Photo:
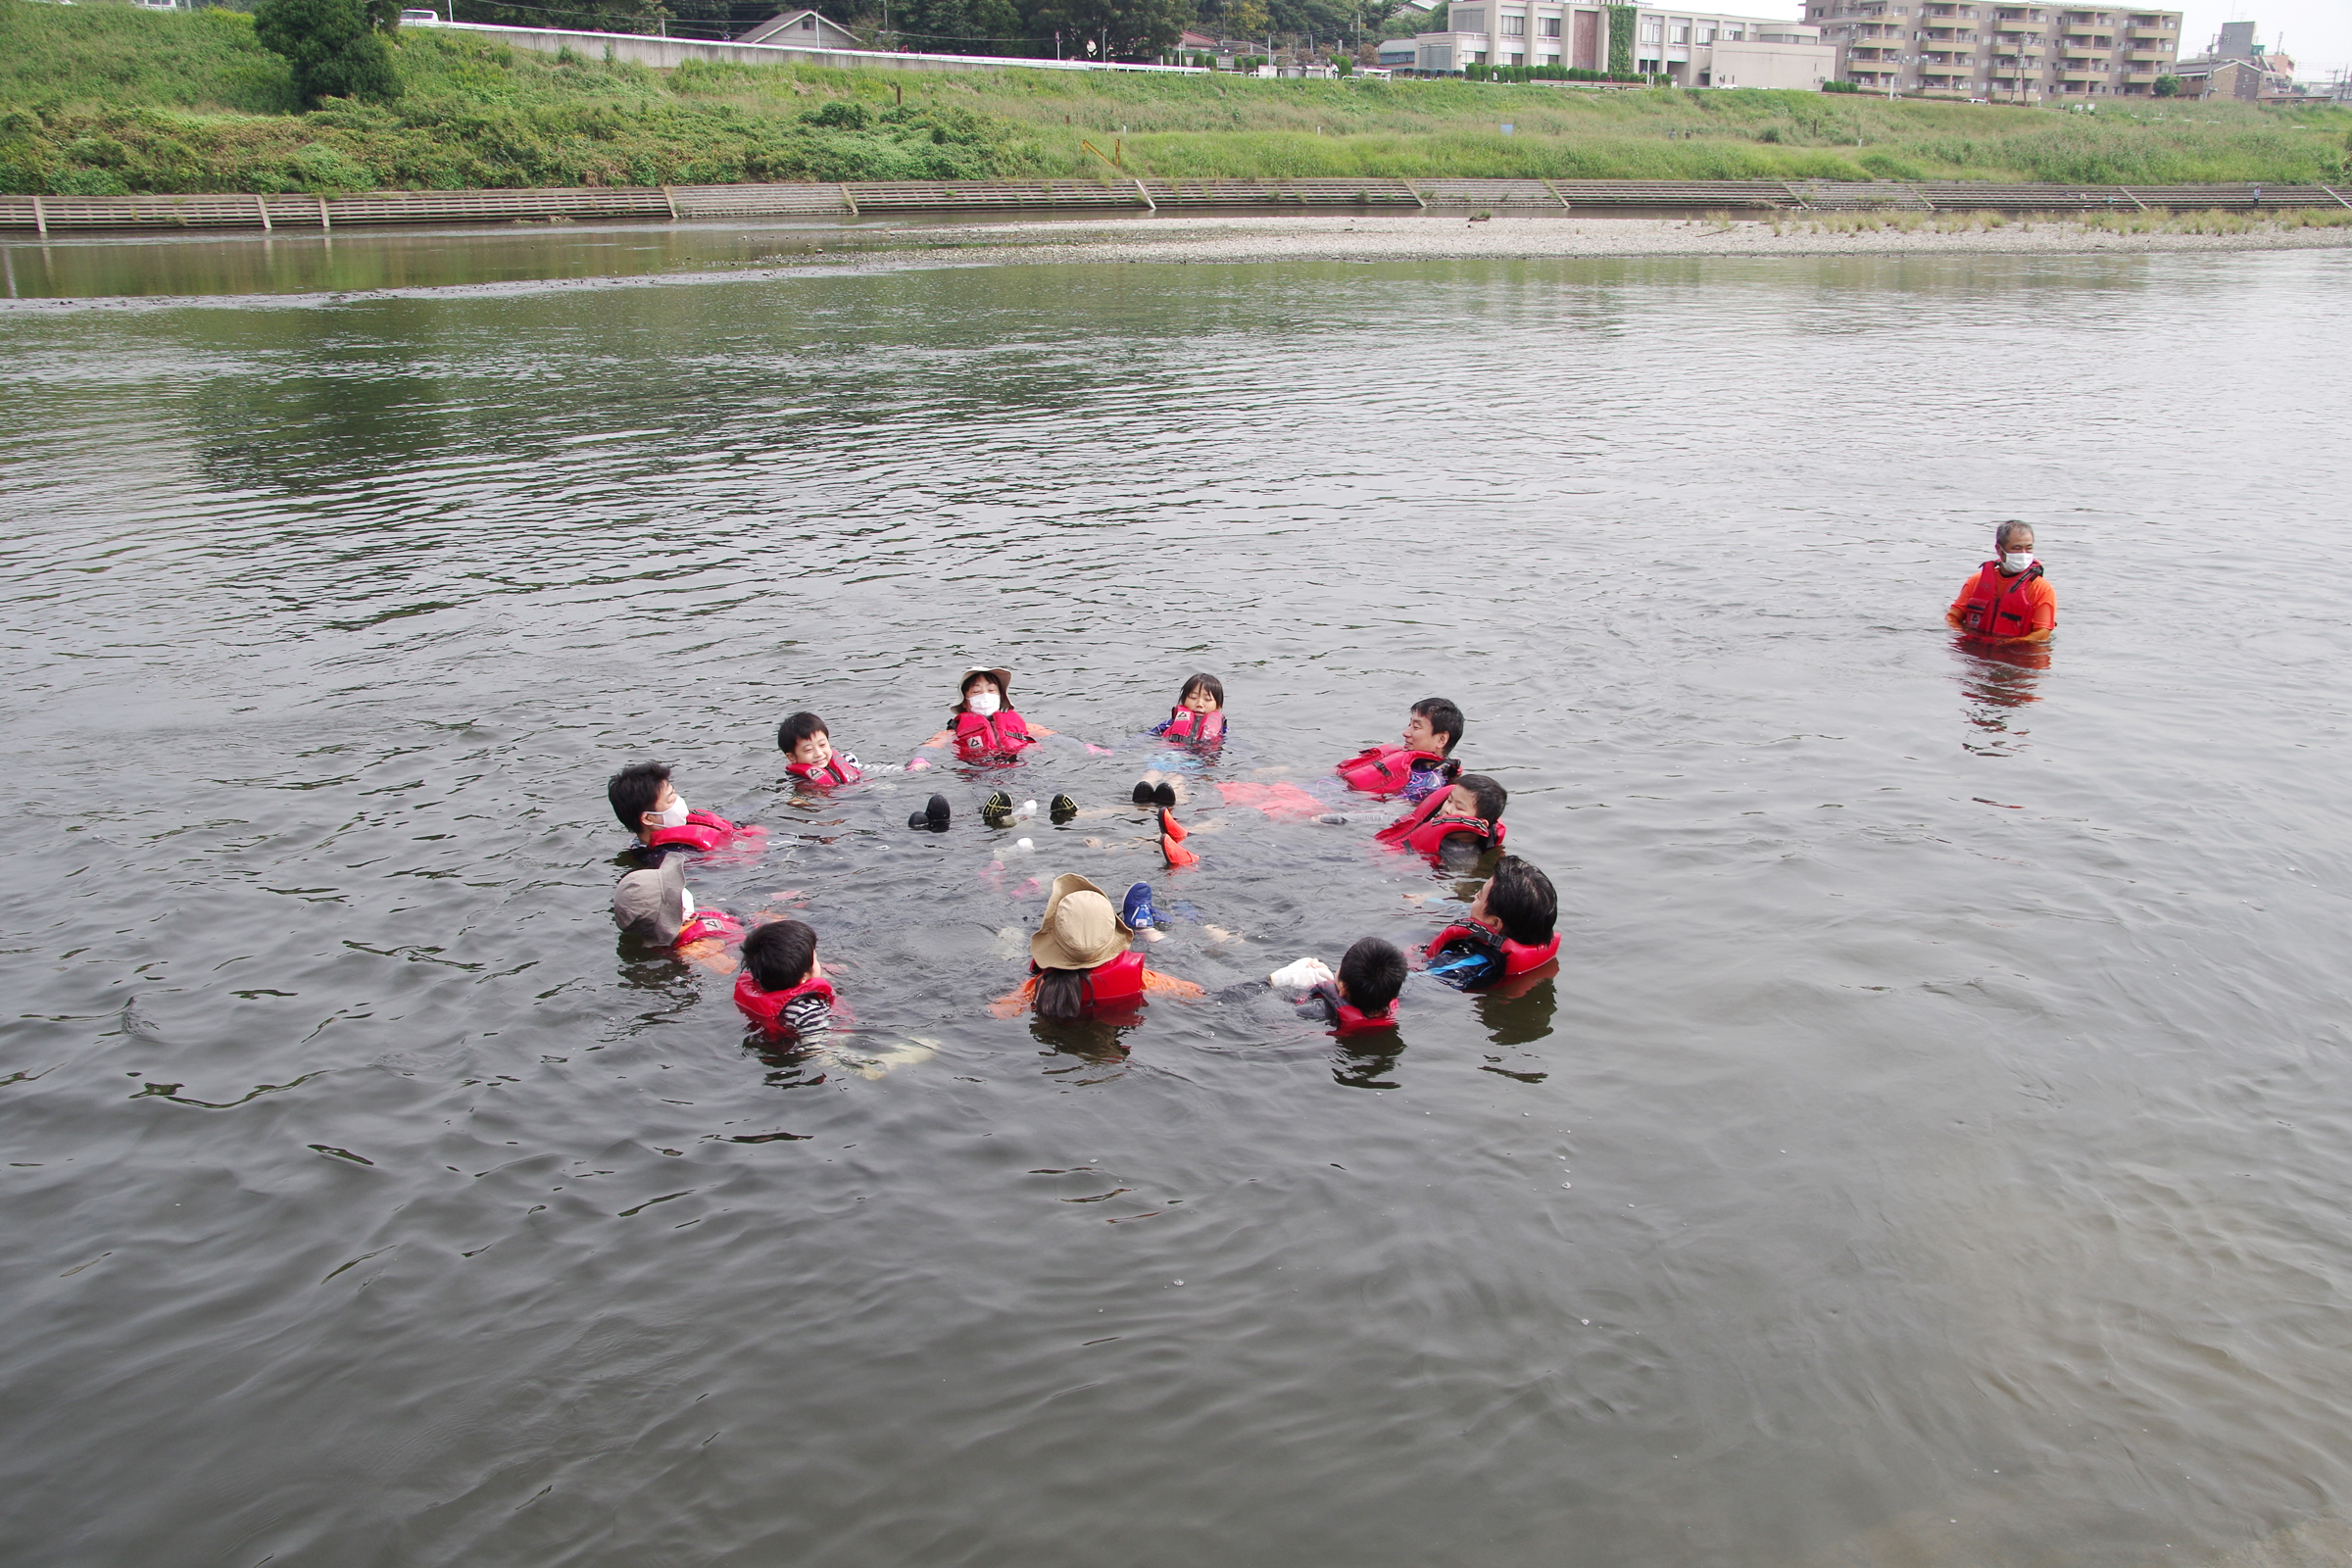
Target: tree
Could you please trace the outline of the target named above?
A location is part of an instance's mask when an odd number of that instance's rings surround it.
[[[1031,14],[1029,26],[1032,37],[1049,37],[1059,31],[1065,53],[1081,59],[1092,49],[1099,58],[1152,59],[1172,45],[1194,19],[1193,0],[1046,0]]]
[[[399,96],[402,89],[383,39],[372,27],[360,0],[261,0],[255,11],[255,35],[264,46],[287,59],[301,108],[314,110],[327,97],[351,97],[382,102]]]
[[[1239,38],[1257,38],[1265,36],[1272,26],[1270,11],[1260,0],[1229,0],[1224,8],[1223,24],[1231,36]]]
[[[2158,76],[2153,84],[2153,95],[2159,97],[2173,97],[2178,95],[2181,84],[2180,76],[2168,74]]]
[[[1013,0],[903,0],[893,12],[893,33],[903,46],[915,52],[1018,56],[1030,53],[1027,28]]]

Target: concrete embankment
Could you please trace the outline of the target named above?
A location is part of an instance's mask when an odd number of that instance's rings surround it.
[[[1180,180],[1106,176],[1096,180],[871,182],[386,192],[335,196],[267,195],[0,196],[0,230],[313,229],[398,224],[610,220],[853,219],[877,216],[955,218],[1051,214],[1507,213],[1516,216],[1760,216],[1772,213],[1882,213],[2126,214],[2165,211],[2282,212],[2313,208],[2352,210],[2352,192],[2325,185],[2059,186],[1962,182],[1662,181],[1502,179],[1409,179]]]

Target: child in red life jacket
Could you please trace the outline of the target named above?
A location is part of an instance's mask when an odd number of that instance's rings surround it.
[[[1151,733],[1166,740],[1205,749],[1219,745],[1226,735],[1225,695],[1220,680],[1208,673],[1197,673],[1189,677],[1180,692],[1179,699],[1168,719],[1152,727]]]
[[[810,788],[825,789],[859,781],[865,774],[855,755],[833,748],[825,721],[813,712],[803,710],[790,715],[780,724],[776,742],[787,758],[786,772]]]
[[[1446,792],[1436,793],[1375,835],[1376,841],[1424,856],[1434,864],[1446,858],[1502,846],[1506,831],[1500,819],[1507,802],[1507,791],[1487,775],[1462,774]]]
[[[612,898],[612,917],[623,935],[651,943],[682,960],[694,962],[722,974],[734,971],[736,961],[725,955],[727,946],[742,936],[741,922],[719,910],[699,910],[685,883],[682,859],[669,856],[653,867],[629,871],[618,880]]]
[[[1430,972],[1457,989],[1472,990],[1532,974],[1554,962],[1558,949],[1556,892],[1546,875],[1522,858],[1504,855],[1471,906],[1467,921],[1450,925],[1430,943],[1426,956]]]
[[[1402,745],[1374,747],[1338,764],[1336,769],[1350,788],[1381,796],[1401,795],[1406,802],[1417,804],[1445,784],[1454,781],[1460,765],[1450,759],[1466,725],[1459,708],[1448,700],[1432,697],[1413,704],[1400,736]]]
[[[950,726],[921,743],[925,750],[952,745],[957,761],[967,765],[989,765],[1009,761],[1039,738],[1056,733],[1047,728],[1030,726],[1012,706],[1009,691],[1010,672],[1007,668],[976,665],[967,668],[959,682],[959,700],[950,716]]]
[[[992,1015],[1010,1018],[1034,1004],[1040,1018],[1069,1019],[1090,1015],[1128,1015],[1140,1010],[1149,992],[1195,1000],[1206,994],[1199,985],[1146,969],[1142,953],[1129,950],[1135,928],[1124,922],[1101,888],[1078,874],[1063,874],[1053,882],[1041,926],[1031,941],[1032,974],[1021,987],[990,1004]],[[1131,889],[1130,907],[1139,907]]]
[[[633,864],[648,868],[659,866],[671,853],[704,853],[730,843],[743,829],[714,813],[691,809],[671,785],[669,765],[655,761],[628,765],[609,780],[608,790],[611,807],[623,827],[636,834],[639,843],[626,855]]]
[[[829,1028],[836,998],[833,986],[815,958],[817,940],[814,930],[799,920],[777,919],[756,927],[744,941],[742,952],[744,967],[736,982],[733,1001],[746,1017],[773,1036],[807,1037]]]
[[[1369,936],[1354,943],[1344,956],[1336,979],[1316,985],[1299,1004],[1300,1015],[1317,1018],[1336,1027],[1341,1032],[1395,1027],[1395,1003],[1406,979],[1407,967],[1403,954],[1390,942]]]

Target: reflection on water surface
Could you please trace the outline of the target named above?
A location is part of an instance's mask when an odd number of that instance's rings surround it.
[[[1003,269],[273,306],[0,314],[14,375],[0,392],[20,807],[10,873],[8,1421],[0,1434],[10,1561],[1947,1563],[2194,1561],[2325,1545],[2343,1486],[2342,1225],[2352,1170],[2339,1078],[2345,564],[2324,498],[2344,488],[2344,259],[2340,257]],[[1334,827],[1193,806],[1202,866],[1166,878],[1127,788],[1156,754],[1141,735],[1196,666],[1224,676],[1235,724],[1223,777],[1306,780],[1441,690],[1470,714],[1462,755],[1510,788],[1511,842],[1562,889],[1563,967],[1514,998],[1410,990],[1396,1036],[1335,1044],[1259,983],[1290,957],[1434,932],[1470,889],[1370,850],[1377,810]],[[745,909],[798,895],[859,1024],[805,1051],[748,1046],[718,983],[614,943],[607,773],[655,755],[695,803],[771,829],[764,858],[697,870],[698,894]],[[993,780],[953,778],[954,831],[906,831],[931,781],[889,777],[821,803],[789,789],[771,736],[803,705],[867,760],[898,760],[935,727],[974,657],[1010,663],[1030,717],[1117,754],[1050,747],[1018,784],[1098,811],[1012,854],[974,809]],[[989,1018],[1042,900],[1023,885],[1068,868],[1111,886],[1151,873],[1180,916],[1151,961],[1209,990],[1123,1031]],[[2065,612],[2047,655],[1992,660],[1952,642],[1940,611],[2000,516],[2031,517]]]

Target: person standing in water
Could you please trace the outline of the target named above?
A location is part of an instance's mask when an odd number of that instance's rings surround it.
[[[2034,554],[2035,534],[2031,524],[2015,519],[1998,523],[1995,532],[1996,559],[1984,563],[1946,611],[1947,623],[1967,636],[1986,641],[2015,644],[2047,643],[2055,623],[2056,598]]]

